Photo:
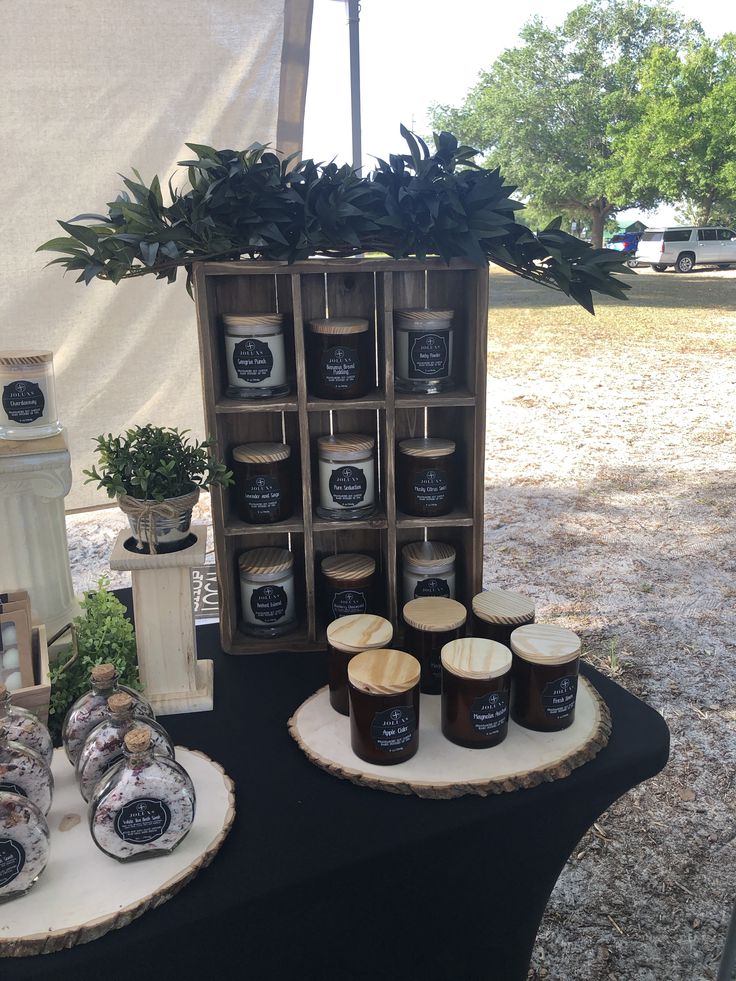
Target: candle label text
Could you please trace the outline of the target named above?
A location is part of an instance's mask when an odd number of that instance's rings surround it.
[[[542,701],[545,713],[550,718],[559,720],[568,718],[574,710],[575,706],[578,680],[577,676],[566,676],[546,685],[542,692]]]
[[[168,830],[171,820],[171,813],[167,804],[160,799],[144,798],[137,798],[124,805],[116,814],[114,824],[115,831],[120,838],[129,844],[146,844],[158,839]]]
[[[24,849],[21,844],[12,839],[6,838],[0,838],[0,887],[3,887],[13,881],[20,873],[24,867],[26,858]]]
[[[367,490],[367,481],[364,471],[358,467],[346,465],[333,470],[329,479],[329,488],[333,501],[341,507],[350,508],[358,506],[365,498]]]
[[[430,577],[425,579],[418,581],[414,590],[414,598],[427,596],[450,597],[450,588],[447,580],[435,577]]]
[[[429,377],[446,377],[449,373],[449,330],[422,333],[410,332],[409,351],[409,378],[413,379]]]
[[[271,624],[279,622],[286,616],[288,605],[288,596],[285,589],[279,585],[264,585],[253,590],[250,600],[251,609],[256,620],[266,624]]]
[[[260,475],[247,481],[244,488],[245,505],[259,516],[270,516],[276,513],[279,507],[281,497],[280,484],[271,477]]]
[[[334,593],[331,606],[333,617],[338,618],[353,614],[366,613],[368,606],[366,593],[361,590],[339,590]]]
[[[357,382],[360,369],[360,364],[357,352],[348,348],[339,346],[323,352],[321,363],[322,377],[325,385],[336,391],[348,390]]]
[[[509,710],[508,695],[503,691],[496,691],[477,698],[473,701],[470,711],[470,721],[474,730],[478,733],[485,736],[493,736],[500,732],[507,723]]]
[[[258,384],[270,377],[274,364],[273,354],[268,343],[252,338],[238,342],[234,347],[232,357],[234,367],[239,378],[250,384]]]
[[[16,784],[9,782],[0,782],[0,792],[5,792],[15,794],[24,797],[28,796],[27,792],[21,787]]]
[[[45,405],[45,396],[39,385],[33,382],[20,380],[4,386],[2,400],[3,409],[9,419],[19,424],[29,424],[35,422],[42,417]]]
[[[413,492],[418,502],[426,508],[441,508],[447,505],[449,490],[449,475],[445,470],[427,469],[417,474],[413,486]]]
[[[392,753],[401,752],[410,744],[416,734],[416,718],[413,706],[407,705],[395,707],[376,713],[371,724],[371,738],[376,748],[383,752]]]

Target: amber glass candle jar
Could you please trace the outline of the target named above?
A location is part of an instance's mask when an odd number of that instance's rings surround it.
[[[420,665],[416,659],[406,652],[377,650],[360,653],[350,661],[348,668],[351,744],[354,753],[366,762],[382,765],[391,765],[403,762],[415,755],[418,747]]]
[[[488,638],[509,647],[511,634],[517,627],[535,622],[535,606],[532,600],[519,593],[502,590],[490,590],[477,594],[472,601],[472,609],[474,617],[474,635]]]
[[[325,557],[321,563],[321,570],[324,581],[323,600],[323,608],[327,624],[338,618],[356,614],[375,613],[375,584],[376,562],[371,556],[354,553],[343,553]]]
[[[444,542],[423,541],[408,544],[402,547],[402,590],[403,602],[407,603],[412,599],[425,596],[440,596],[454,599],[456,594],[456,580],[455,571],[456,549],[451,545]]]
[[[397,492],[399,509],[407,515],[425,517],[446,515],[453,509],[455,501],[455,442],[449,439],[437,438],[404,439],[398,443]]]
[[[294,509],[293,498],[293,482],[291,470],[291,447],[286,443],[262,442],[237,445],[233,451],[233,466],[237,512],[242,521],[252,524],[269,524],[286,520],[292,515]]]
[[[357,399],[367,394],[375,385],[375,359],[369,321],[361,318],[330,318],[309,321],[306,341],[307,351],[307,386],[310,393],[320,398],[339,400]]]
[[[445,645],[461,636],[464,631],[467,614],[465,607],[455,600],[441,597],[425,597],[412,600],[403,607],[403,615],[405,627],[404,645],[407,651],[419,660],[421,667],[421,692],[428,694],[441,694],[441,651]]]
[[[454,331],[452,326],[453,310],[406,309],[396,311],[394,316],[395,332],[395,386],[400,391],[427,393],[436,393],[453,387],[453,339]]]
[[[499,744],[506,738],[508,727],[512,656],[511,651],[502,644],[483,638],[461,638],[446,645],[441,652],[442,680],[441,724],[443,733],[448,740],[468,748],[488,748]]]
[[[365,651],[384,649],[391,642],[393,635],[393,627],[389,621],[379,616],[366,614],[355,614],[335,620],[327,627],[328,665],[328,682],[332,708],[344,715],[349,715],[348,694],[348,665],[356,655]]]
[[[573,631],[553,625],[543,624],[530,624],[515,629],[510,637],[513,656],[511,716],[520,726],[537,731],[553,732],[568,728],[574,720],[579,669],[580,639]]]

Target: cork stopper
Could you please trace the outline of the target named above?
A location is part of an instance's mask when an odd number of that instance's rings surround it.
[[[441,652],[441,661],[446,670],[459,677],[486,680],[505,674],[511,669],[512,661],[511,651],[504,645],[493,641],[481,638],[461,638],[444,645]]]
[[[287,443],[265,442],[257,442],[236,446],[233,450],[234,461],[246,463],[267,463],[276,462],[288,459],[291,454],[291,448]]]
[[[501,590],[490,590],[477,594],[472,601],[472,611],[481,620],[495,624],[520,625],[534,620],[535,612],[535,606],[533,601],[525,596],[516,592]]]
[[[102,663],[93,667],[91,673],[91,680],[96,686],[103,687],[110,686],[114,681],[116,677],[116,671],[114,665],[110,663]]]
[[[427,324],[441,323],[448,324],[452,319],[454,311],[450,310],[446,310],[415,308],[409,308],[394,311],[397,322],[404,326],[410,326],[423,327]]]
[[[376,565],[375,559],[370,556],[354,553],[343,553],[325,557],[321,563],[321,571],[327,579],[340,582],[367,578],[375,573]]]
[[[314,333],[324,335],[351,335],[363,333],[368,331],[370,325],[368,319],[343,317],[345,318],[332,318],[316,319],[309,321],[309,328]]]
[[[326,460],[340,462],[347,460],[361,460],[371,456],[375,447],[375,437],[366,435],[345,433],[344,434],[326,435],[318,438],[318,452],[320,457]]]
[[[241,574],[248,576],[254,576],[282,574],[293,568],[294,560],[293,554],[289,550],[271,547],[263,547],[244,552],[239,559],[239,566]]]
[[[466,608],[458,601],[444,597],[421,597],[410,601],[403,607],[403,616],[405,623],[418,630],[430,632],[442,632],[459,628],[466,622],[467,614]]]
[[[53,353],[50,351],[26,350],[17,350],[0,353],[0,365],[8,367],[17,368],[39,366],[53,361]]]
[[[390,622],[384,618],[373,614],[352,614],[332,621],[327,628],[327,642],[336,650],[349,653],[359,653],[371,649],[381,649],[391,642],[393,635],[393,628]]]
[[[407,456],[428,458],[449,456],[455,452],[456,447],[456,443],[450,439],[438,438],[418,438],[402,440],[398,443],[399,452]]]
[[[426,542],[416,542],[405,545],[402,549],[402,559],[405,566],[411,567],[412,571],[429,574],[446,569],[455,562],[456,550],[452,545],[444,542]]]
[[[127,692],[116,692],[107,699],[107,704],[111,713],[115,715],[122,715],[126,714],[132,710],[134,704],[134,700]]]
[[[129,753],[134,754],[144,753],[149,747],[151,740],[151,732],[149,728],[144,726],[136,726],[128,731],[124,737],[124,741],[125,747]]]
[[[511,649],[518,656],[528,662],[545,665],[560,665],[570,662],[579,656],[581,647],[580,639],[572,630],[549,624],[528,624],[516,628],[511,635]]]
[[[400,694],[418,685],[421,671],[419,660],[407,653],[393,650],[378,649],[357,654],[348,664],[348,677],[351,684],[356,688],[371,694],[382,695]]]

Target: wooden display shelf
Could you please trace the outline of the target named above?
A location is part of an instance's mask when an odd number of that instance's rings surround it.
[[[208,433],[215,439],[215,452],[230,465],[234,446],[248,441],[287,441],[292,447],[296,484],[302,486],[301,509],[289,520],[273,526],[248,526],[238,520],[231,489],[212,488],[212,510],[215,550],[221,598],[220,628],[222,649],[234,654],[279,650],[316,650],[324,646],[324,627],[316,604],[320,558],[338,551],[367,551],[376,556],[383,582],[381,606],[396,627],[399,615],[400,547],[407,542],[426,539],[448,541],[457,548],[457,597],[467,605],[481,586],[482,569],[488,286],[488,268],[460,261],[378,259],[310,260],[293,264],[255,261],[195,263],[194,270],[204,400]],[[305,372],[305,323],[327,316],[362,316],[370,321],[378,370],[377,387],[364,398],[341,402],[311,397]],[[282,312],[291,395],[249,402],[228,399],[222,318],[223,314]],[[329,521],[316,515],[318,483],[316,452],[318,436],[333,432],[363,432],[377,436],[380,507],[378,514],[356,521]],[[240,599],[237,559],[242,550],[264,545],[292,548],[295,558],[295,585],[304,620],[297,630],[274,641],[248,637],[240,631]],[[410,307],[454,309],[454,370],[457,388],[431,396],[395,392],[393,310]],[[450,436],[457,441],[463,498],[450,516],[433,520],[397,515],[395,443],[401,438],[424,435]]]

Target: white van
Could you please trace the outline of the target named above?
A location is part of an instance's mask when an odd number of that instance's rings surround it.
[[[714,264],[723,270],[736,263],[736,231],[720,226],[695,227],[676,226],[643,231],[635,256],[637,265],[651,265],[655,271],[662,272],[669,266],[674,266],[678,272],[690,272],[696,264]]]

